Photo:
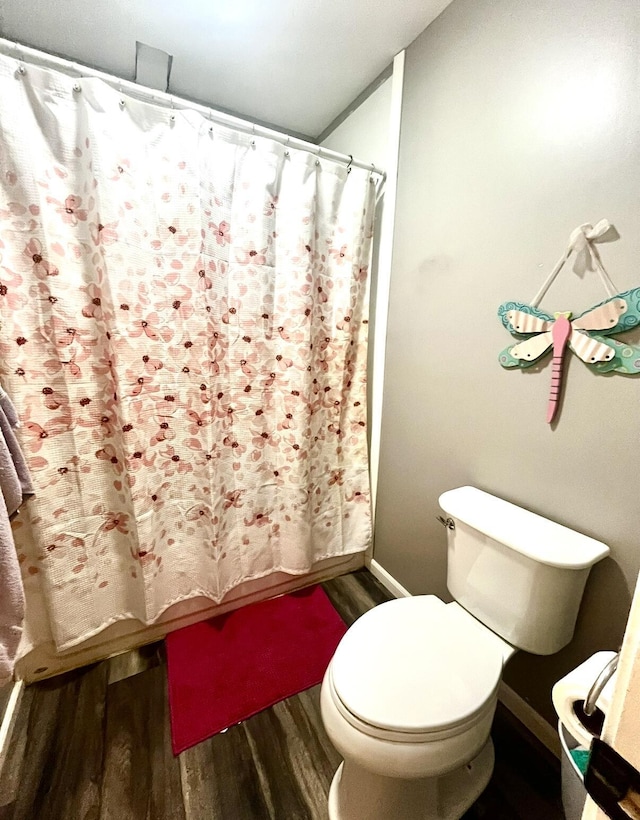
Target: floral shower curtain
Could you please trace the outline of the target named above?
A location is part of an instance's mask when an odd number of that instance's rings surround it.
[[[41,596],[58,650],[73,646],[122,618],[151,623],[172,603],[201,595],[217,602],[236,585],[277,571],[304,574],[319,560],[364,550],[371,536],[365,421],[366,293],[375,186],[368,172],[346,168],[273,142],[213,125],[194,112],[171,111],[125,97],[99,80],[79,79],[0,57],[0,374],[22,417],[22,439],[37,490],[16,537],[27,593]]]

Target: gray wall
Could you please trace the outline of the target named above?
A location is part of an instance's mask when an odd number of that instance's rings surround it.
[[[640,378],[595,375],[573,355],[565,374],[565,394],[558,423],[551,427],[545,421],[551,364],[526,372],[503,371],[496,358],[511,339],[496,317],[497,306],[507,299],[529,302],[579,224],[607,217],[618,227],[623,239],[601,247],[604,263],[620,291],[640,285],[640,7],[636,0],[535,0],[456,0],[407,50],[395,242],[386,369],[381,461],[374,558],[413,593],[436,593],[446,598],[445,531],[435,520],[440,492],[464,484],[475,485],[610,544],[612,555],[591,572],[573,644],[549,659],[519,653],[509,664],[504,680],[550,721],[554,720],[549,694],[553,682],[596,649],[619,646],[640,561]],[[580,277],[567,265],[541,305],[544,309],[580,312],[606,297],[594,273]]]

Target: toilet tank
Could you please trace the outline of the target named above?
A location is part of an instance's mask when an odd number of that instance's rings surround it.
[[[451,520],[448,530],[448,563],[447,586],[454,599],[476,618],[515,647],[536,654],[544,655],[556,653],[571,640],[585,585],[591,566],[609,554],[609,549],[605,544],[473,487],[463,487],[442,493],[439,500],[440,507]]]

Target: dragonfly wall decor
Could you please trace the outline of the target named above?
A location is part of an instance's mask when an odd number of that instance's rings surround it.
[[[539,361],[553,346],[552,380],[546,421],[551,422],[555,417],[561,388],[563,356],[567,345],[583,361],[599,372],[615,371],[628,374],[640,374],[640,347],[626,344],[609,336],[634,328],[640,324],[640,288],[636,288],[607,300],[569,322],[571,314],[560,313],[552,316],[529,305],[506,301],[499,307],[499,315],[505,327],[520,341],[500,352],[499,360],[503,367],[528,367]]]
[[[614,371],[630,375],[640,375],[640,346],[626,344],[612,336],[640,326],[640,287],[614,295],[571,320],[572,313],[557,313],[551,315],[537,308],[538,303],[570,254],[578,248],[586,253],[589,268],[593,262],[610,294],[612,284],[591,242],[612,240],[600,238],[611,232],[612,227],[605,219],[594,228],[590,225],[583,225],[572,234],[568,250],[558,263],[549,278],[531,304],[505,302],[500,306],[498,313],[503,325],[518,341],[500,352],[499,363],[506,368],[526,368],[540,361],[549,350],[553,350],[551,385],[547,413],[547,423],[553,421],[557,412],[562,383],[563,361],[567,346],[584,362],[596,371],[602,373]]]

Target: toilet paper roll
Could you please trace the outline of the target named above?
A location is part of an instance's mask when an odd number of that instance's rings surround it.
[[[579,720],[574,709],[574,702],[579,701],[584,701],[595,680],[606,665],[616,653],[612,651],[600,651],[593,655],[555,684],[552,690],[552,701],[559,718],[567,730],[578,743],[589,749],[593,736]],[[603,689],[596,703],[597,707],[606,715],[610,706],[616,676],[614,674]]]

